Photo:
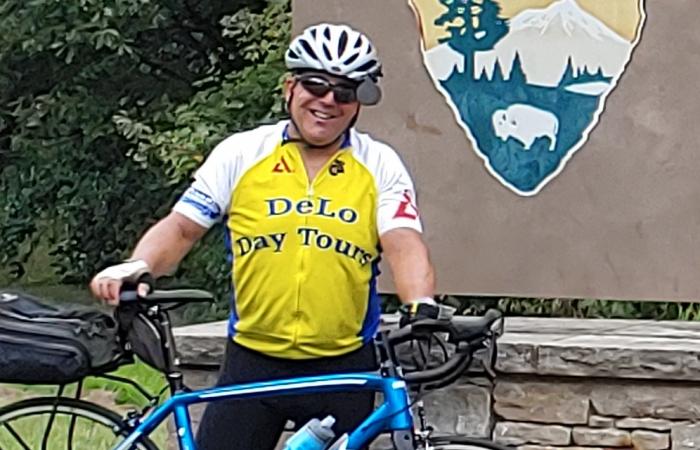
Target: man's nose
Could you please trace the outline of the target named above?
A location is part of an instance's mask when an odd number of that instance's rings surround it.
[[[336,103],[333,91],[331,90],[330,90],[323,96],[319,98],[325,103],[334,104]]]

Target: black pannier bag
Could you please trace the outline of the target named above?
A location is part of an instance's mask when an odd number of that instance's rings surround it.
[[[110,314],[93,308],[63,305],[51,305],[25,293],[10,291],[0,291],[0,382],[31,384],[65,384],[77,381],[88,375],[95,375],[116,369],[119,365],[128,361],[120,341],[118,324]]]

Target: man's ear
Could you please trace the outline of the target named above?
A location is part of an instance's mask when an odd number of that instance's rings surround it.
[[[292,94],[292,90],[295,84],[295,79],[290,75],[285,78],[283,86],[283,92],[285,100],[285,103],[288,103],[290,98]]]

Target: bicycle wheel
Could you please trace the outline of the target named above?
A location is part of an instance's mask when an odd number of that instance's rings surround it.
[[[129,434],[129,429],[117,414],[98,405],[81,400],[68,398],[42,397],[16,402],[0,408],[0,450],[107,450],[113,448],[121,439]],[[145,439],[134,447],[140,450],[158,450],[150,439]]]
[[[481,449],[494,450],[513,450],[514,448],[485,439],[465,437],[463,436],[447,436],[441,437],[438,436],[430,438],[430,445],[428,448],[436,450],[477,450]]]

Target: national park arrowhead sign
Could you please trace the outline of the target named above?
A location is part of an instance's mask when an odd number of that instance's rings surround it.
[[[522,196],[535,196],[546,184],[560,174],[575,152],[581,148],[600,119],[608,96],[618,83],[640,38],[645,18],[644,0],[408,0],[417,16],[423,45],[423,61],[437,89],[442,93],[487,169],[503,185]]]

